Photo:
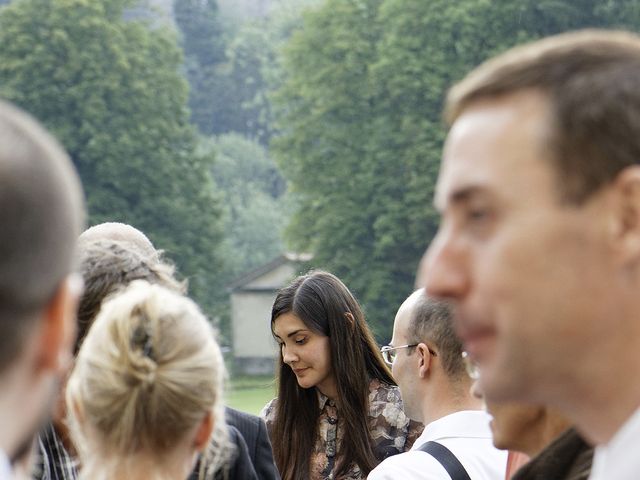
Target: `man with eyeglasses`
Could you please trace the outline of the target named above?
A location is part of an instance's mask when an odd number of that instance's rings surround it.
[[[381,348],[384,359],[390,366],[401,391],[405,413],[412,419],[424,423],[426,427],[409,452],[391,457],[385,460],[368,475],[369,480],[401,479],[504,480],[507,454],[494,448],[489,424],[490,416],[482,410],[482,402],[470,393],[472,381],[467,373],[462,356],[462,347],[453,330],[450,308],[446,303],[427,298],[423,290],[417,290],[403,303],[396,315],[391,344]]]

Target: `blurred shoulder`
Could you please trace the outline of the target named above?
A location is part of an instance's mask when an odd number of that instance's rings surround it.
[[[229,407],[225,407],[225,418],[228,424],[232,425],[239,429],[242,433],[243,428],[255,428],[257,429],[262,421],[258,416]]]
[[[388,384],[374,377],[369,384],[369,401],[394,402],[402,402],[399,389],[397,386]]]
[[[394,385],[390,385],[375,379],[370,382],[369,409],[370,425],[372,432],[372,437],[378,445],[378,449],[385,449],[384,457],[409,450],[412,445],[422,432],[425,426],[420,423],[410,420],[406,415],[403,408],[403,404],[399,388]]]
[[[397,386],[384,383],[377,379],[373,379],[370,383],[369,404],[369,415],[375,418],[382,417],[387,424],[399,427],[406,427],[409,421],[404,413],[402,401],[399,389]]]

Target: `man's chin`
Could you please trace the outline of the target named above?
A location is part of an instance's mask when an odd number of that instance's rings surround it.
[[[51,386],[43,387],[43,407],[39,415],[36,416],[32,425],[21,437],[16,449],[11,453],[10,458],[12,464],[22,462],[30,453],[39,434],[47,424],[51,421],[53,410],[59,394],[60,380],[55,376],[51,376],[50,379],[42,380],[50,383]]]

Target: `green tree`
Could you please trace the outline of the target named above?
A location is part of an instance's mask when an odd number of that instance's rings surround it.
[[[386,279],[406,284],[412,272],[402,273],[404,259],[381,258],[376,251],[377,232],[385,227],[375,224],[384,206],[384,192],[376,189],[379,166],[374,138],[376,110],[375,91],[368,72],[369,66],[375,62],[377,45],[383,26],[376,20],[381,0],[351,1],[329,0],[316,10],[310,11],[303,16],[303,27],[294,33],[286,48],[283,65],[285,72],[282,86],[276,95],[276,114],[281,134],[273,143],[277,159],[300,203],[289,229],[294,246],[301,251],[310,251],[315,254],[314,263],[330,270],[343,279],[364,304],[369,321],[380,331],[385,316],[391,315],[393,301],[385,291],[381,297],[374,294],[382,289]],[[383,310],[377,307],[385,300],[389,306]]]
[[[236,132],[267,145],[272,129],[268,91],[278,77],[279,67],[276,51],[301,21],[301,11],[320,0],[278,0],[274,2],[267,16],[248,20],[238,25],[233,23],[223,31],[221,27],[214,1],[202,2],[195,0],[176,0],[174,7],[177,23],[182,33],[183,43],[186,54],[185,68],[191,88],[189,103],[192,111],[192,120],[204,135],[217,135],[232,132]],[[216,52],[209,62],[205,57],[206,52]]]
[[[246,23],[240,27],[229,45],[227,52],[228,59],[227,84],[233,87],[229,91],[230,106],[235,113],[236,119],[230,129],[258,141],[264,145],[268,145],[273,131],[273,122],[270,99],[271,91],[280,84],[282,70],[278,53],[293,31],[301,25],[303,11],[320,2],[316,0],[277,0],[272,6],[267,16]]]
[[[199,65],[206,66],[222,62],[225,60],[224,30],[219,20],[218,6],[216,0],[174,0],[173,5],[175,20],[183,36],[183,47],[185,55],[195,57]]]
[[[415,270],[421,255],[433,235],[437,219],[431,205],[445,131],[441,119],[442,104],[448,87],[481,61],[516,44],[563,31],[589,27],[639,28],[640,1],[566,0],[462,0],[454,2],[441,0],[327,0],[321,7],[307,13],[284,50],[282,80],[273,101],[278,134],[273,143],[276,159],[300,201],[288,230],[291,241],[300,250],[315,252],[315,262],[342,277],[363,303],[369,320],[380,338],[389,337],[395,310],[412,289]]]
[[[272,259],[283,251],[282,232],[289,216],[289,210],[285,196],[285,183],[274,162],[268,155],[264,147],[235,133],[220,136],[214,140],[204,141],[203,148],[207,151],[215,151],[215,160],[211,166],[211,172],[224,199],[225,213],[224,229],[226,233],[225,254],[227,265],[224,281],[229,282],[240,275]]]
[[[219,12],[216,0],[175,0],[173,6],[176,23],[181,33],[181,41],[185,55],[185,63],[184,67],[190,87],[189,102],[192,121],[202,133],[209,134],[218,132],[217,125],[224,124],[231,113],[225,110],[229,85],[219,80],[225,73],[227,37],[230,33],[225,31],[219,17]]]
[[[177,263],[180,272],[190,279],[190,292],[209,313],[214,313],[223,292],[217,274],[223,268],[218,248],[222,238],[219,200],[207,169],[210,160],[195,154],[195,136],[188,121],[187,86],[179,72],[182,58],[173,33],[163,29],[154,29],[138,21],[123,21],[121,12],[131,3],[126,0],[16,0],[0,11],[0,93],[32,113],[54,132],[68,150],[81,175],[87,196],[91,223],[113,220],[124,221],[140,228]]]

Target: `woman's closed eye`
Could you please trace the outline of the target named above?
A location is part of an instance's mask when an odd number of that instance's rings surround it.
[[[305,336],[303,337],[299,337],[295,339],[295,344],[298,345],[304,345],[307,341],[307,337]]]

